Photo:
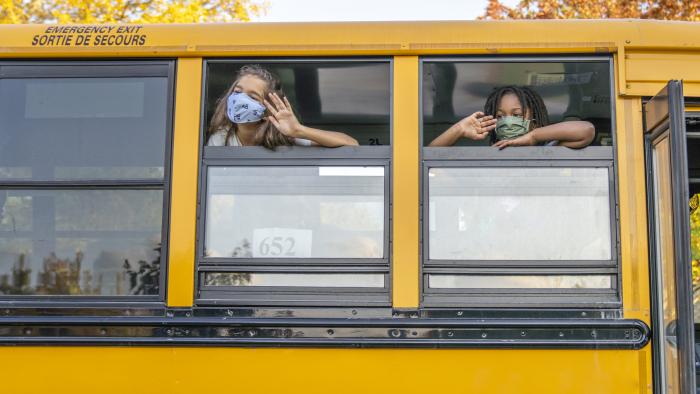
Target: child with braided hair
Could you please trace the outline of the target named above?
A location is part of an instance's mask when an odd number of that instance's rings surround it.
[[[586,121],[567,121],[550,124],[547,110],[540,95],[528,87],[522,86],[505,86],[497,89],[489,95],[486,101],[483,112],[479,111],[461,120],[433,140],[428,146],[450,146],[454,144],[461,138],[467,138],[473,140],[483,140],[489,136],[492,145],[501,149],[510,146],[527,146],[549,144],[556,144],[572,148],[582,148],[588,146],[595,136],[594,125]]]

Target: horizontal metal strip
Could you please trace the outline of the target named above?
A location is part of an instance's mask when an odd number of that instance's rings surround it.
[[[527,297],[520,295],[508,297],[496,297],[492,295],[481,297],[460,295],[460,296],[440,294],[425,295],[422,305],[427,308],[463,308],[467,305],[473,308],[498,309],[503,308],[521,308],[525,309],[546,308],[557,308],[566,309],[573,308],[610,310],[611,309],[621,308],[621,303],[616,297],[612,297],[583,295],[573,296],[551,295],[529,296]]]
[[[380,258],[376,259],[364,258],[266,258],[243,258],[199,257],[199,267],[230,267],[230,269],[235,269],[242,265],[252,266],[259,265],[266,265],[297,267],[304,266],[323,266],[327,267],[332,266],[361,266],[365,265],[378,266],[389,266],[388,258]]]
[[[617,294],[617,290],[613,287],[607,288],[567,288],[545,287],[538,288],[514,287],[471,287],[433,288],[427,287],[426,294],[463,296],[467,297],[474,296],[482,296],[487,295],[496,297],[529,296],[568,297],[594,296],[605,295],[613,296]]]
[[[240,57],[218,58],[209,58],[205,59],[205,64],[259,64],[297,64],[301,63],[306,64],[321,64],[324,68],[343,67],[353,66],[364,63],[391,63],[393,59],[392,57],[367,56],[363,57],[354,56],[352,57],[277,57],[273,58],[267,57]]]
[[[29,190],[38,189],[97,189],[103,188],[126,189],[162,189],[166,182],[162,180],[62,180],[58,181],[26,180],[0,180],[0,189],[25,189]]]
[[[451,266],[435,267],[426,265],[423,269],[424,274],[432,273],[449,274],[457,275],[462,274],[506,275],[550,275],[565,274],[569,275],[602,274],[606,274],[617,275],[617,267],[601,266],[603,267],[578,267],[546,266],[524,267],[520,266],[514,267],[492,267],[488,266],[484,267],[478,266]]]
[[[349,146],[334,148],[312,147],[278,147],[275,151],[262,147],[222,147],[213,146],[204,148],[203,156],[205,160],[214,159],[261,159],[265,160],[284,159],[308,159],[312,160],[333,159],[387,159],[391,157],[391,146],[357,146],[353,147]],[[355,162],[355,164],[362,165],[362,163]]]
[[[584,267],[617,267],[616,260],[425,260],[425,266],[438,267],[449,267],[462,266],[467,268],[472,267],[486,268],[489,267],[495,268],[504,267],[530,267],[555,268],[559,267],[563,268]]]
[[[278,272],[283,273],[287,272],[302,273],[373,273],[389,273],[389,265],[359,266],[361,265],[345,266],[336,266],[332,264],[326,264],[322,266],[309,266],[300,264],[296,265],[261,265],[265,262],[259,265],[254,265],[254,263],[244,264],[211,265],[203,263],[198,264],[198,272]]]
[[[225,295],[222,300],[226,300],[229,294],[250,297],[255,300],[262,296],[259,294],[264,294],[264,298],[275,296],[283,297],[287,302],[293,302],[295,296],[302,297],[311,297],[311,299],[315,299],[321,296],[348,297],[358,297],[360,293],[362,297],[388,293],[388,286],[380,287],[361,286],[353,287],[345,286],[343,287],[325,286],[236,286],[212,285],[200,284],[200,293],[219,294]]]
[[[103,230],[99,229],[93,230],[66,230],[46,231],[57,238],[88,238],[117,239],[131,237],[147,237],[161,232],[160,228],[151,231],[143,230]],[[8,239],[25,238],[32,238],[37,232],[30,230],[22,231],[0,230],[0,238]],[[43,228],[41,229],[45,231],[47,229]]]
[[[357,319],[416,318],[491,319],[547,319],[551,320],[574,319],[621,319],[623,315],[620,309],[542,308],[527,309],[523,308],[451,308],[405,309],[353,307],[343,308],[336,307],[328,308],[310,307],[284,308],[262,307],[208,307],[186,308],[166,308],[159,303],[144,303],[143,307],[132,304],[102,303],[98,305],[87,303],[65,302],[52,302],[50,306],[36,302],[30,303],[20,301],[0,309],[0,317],[5,316],[21,317],[19,316],[60,317],[68,320],[76,316],[95,317],[173,317],[188,318],[192,316],[210,318],[312,318],[316,319],[349,318]]]
[[[358,291],[354,293],[344,292],[333,293],[329,292],[322,293],[318,292],[313,294],[305,293],[285,293],[276,291],[258,292],[227,292],[204,289],[199,292],[199,296],[195,301],[197,306],[240,307],[247,307],[254,305],[265,307],[277,307],[281,308],[293,306],[297,308],[308,307],[343,307],[347,308],[360,306],[364,308],[368,307],[377,308],[391,306],[388,290],[383,288],[383,292],[366,292]]]
[[[420,57],[423,63],[495,63],[504,64],[516,62],[541,63],[557,63],[562,62],[577,63],[588,62],[607,63],[611,61],[610,55],[581,55],[559,56],[546,54],[542,55],[534,54],[536,55],[517,55],[505,56],[501,55],[493,56],[447,56],[441,55]],[[599,46],[613,45],[611,47],[615,46],[613,42],[603,43],[596,43]],[[504,45],[514,45],[511,41],[510,43],[504,43]],[[565,43],[560,43],[556,45],[562,45]]]
[[[161,303],[146,303],[142,306],[135,306],[141,304],[95,303],[67,302],[51,302],[49,306],[47,302],[31,302],[13,301],[11,306],[0,307],[0,316],[11,316],[18,317],[22,316],[59,317],[70,319],[77,316],[96,317],[131,317],[135,316],[148,317],[189,317],[193,316],[202,317],[244,317],[255,318],[274,317],[297,318],[301,317],[310,318],[387,318],[400,315],[394,315],[391,308],[361,308],[356,306],[344,308],[333,307],[317,308],[281,308],[259,307],[208,307],[186,308],[167,308]],[[413,314],[405,317],[417,317],[417,311],[414,310]]]
[[[581,149],[571,149],[563,147],[520,147],[517,149],[506,149],[500,150],[496,148],[483,146],[485,147],[427,147],[423,148],[423,160],[511,160],[515,161],[538,160],[552,161],[561,160],[586,160],[613,161],[613,151],[611,146],[591,146]]]
[[[133,62],[125,61],[120,63],[114,62],[48,62],[26,63],[6,63],[0,64],[0,78],[117,78],[140,77],[167,77],[169,73],[169,64],[165,62]]]
[[[621,319],[623,315],[619,309],[598,310],[594,309],[557,309],[553,308],[547,309],[535,309],[517,308],[509,309],[505,308],[491,309],[441,308],[434,308],[421,310],[421,317],[426,318],[447,318],[470,319],[532,319],[536,318],[541,319]]]
[[[636,320],[495,320],[437,319],[218,319],[192,318],[188,319],[126,318],[109,319],[101,318],[25,318],[0,318],[0,344],[16,345],[57,344],[95,344],[194,345],[199,344],[245,346],[266,346],[397,347],[452,347],[601,348],[640,349],[649,341],[649,329],[643,322]]]

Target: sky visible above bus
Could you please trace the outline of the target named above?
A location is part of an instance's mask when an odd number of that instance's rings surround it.
[[[331,0],[269,0],[269,6],[265,15],[254,17],[252,21],[261,22],[302,22],[325,21],[378,21],[437,20],[472,20],[484,14],[487,4],[487,0],[432,0],[428,2],[424,0]],[[502,2],[509,6],[517,5],[518,0],[507,0]]]

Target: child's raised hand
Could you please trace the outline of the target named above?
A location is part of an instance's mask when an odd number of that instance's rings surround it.
[[[458,122],[457,125],[462,133],[462,137],[474,140],[483,140],[490,132],[496,128],[497,120],[492,116],[487,116],[482,112],[478,111],[463,119]]]
[[[301,131],[301,125],[294,114],[291,105],[285,96],[284,101],[275,93],[270,93],[267,99],[264,100],[264,104],[270,113],[271,114],[267,119],[283,134],[289,137],[295,138],[298,137]]]

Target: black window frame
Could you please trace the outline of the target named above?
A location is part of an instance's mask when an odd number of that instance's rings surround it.
[[[617,165],[616,118],[613,56],[609,55],[597,56],[574,55],[570,56],[475,56],[461,57],[425,56],[420,58],[420,139],[421,145],[420,160],[421,164],[420,185],[421,216],[420,245],[420,307],[427,309],[452,308],[514,308],[541,309],[546,308],[569,309],[601,309],[619,312],[622,306],[621,257]],[[451,168],[537,167],[579,167],[608,169],[611,241],[611,260],[544,260],[540,261],[512,260],[429,260],[429,182],[428,171],[432,168]],[[442,147],[429,147],[424,145],[423,64],[431,62],[478,63],[518,63],[608,62],[610,77],[610,115],[612,144],[608,146],[591,146],[575,150],[557,146],[518,147],[499,150],[486,146]],[[603,274],[611,276],[611,289],[431,289],[428,285],[429,274],[514,275],[572,275]]]
[[[40,307],[121,307],[125,306],[154,307],[162,306],[166,300],[167,288],[170,215],[173,127],[176,67],[175,59],[123,60],[69,60],[18,60],[0,61],[0,79],[8,78],[17,79],[62,78],[110,78],[167,77],[166,120],[163,179],[136,178],[115,179],[39,180],[0,180],[0,190],[161,190],[163,195],[162,210],[159,285],[158,295],[0,295],[0,306],[4,304],[27,307],[35,306]]]
[[[197,205],[195,284],[194,305],[198,307],[222,305],[240,307],[302,307],[313,306],[336,307],[391,307],[392,279],[392,220],[391,216],[392,180],[393,112],[393,57],[336,57],[272,58],[256,57],[252,58],[203,58],[201,117],[200,122],[199,185]],[[384,168],[384,241],[382,258],[240,258],[204,257],[206,218],[207,176],[209,167],[252,167],[377,166]],[[279,147],[274,151],[261,147],[206,146],[206,132],[208,63],[228,63],[240,64],[301,63],[382,63],[388,65],[389,105],[389,144],[331,148],[317,147]],[[319,273],[339,273],[374,274],[381,273],[384,277],[384,287],[287,287],[205,286],[204,275],[209,272],[282,273],[310,274]]]

